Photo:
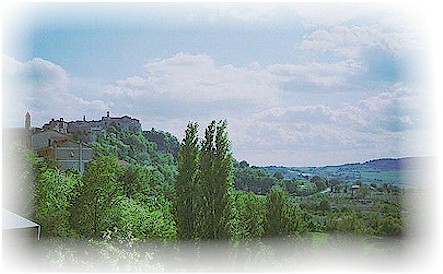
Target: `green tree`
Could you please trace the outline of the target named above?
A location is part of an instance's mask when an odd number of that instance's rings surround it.
[[[74,229],[82,236],[88,238],[100,238],[104,232],[112,227],[112,218],[110,209],[118,203],[124,194],[124,191],[119,181],[119,179],[122,168],[119,164],[117,158],[110,156],[103,156],[89,162],[86,166],[82,184],[78,188],[76,195],[73,199],[71,223]]]
[[[258,238],[263,236],[264,230],[263,225],[265,212],[264,214],[265,204],[266,200],[261,197],[259,197],[252,192],[235,191],[233,196],[234,200],[235,214],[235,225],[233,229],[233,237],[237,239],[247,239]]]
[[[205,132],[205,138],[202,143],[200,157],[200,171],[199,188],[200,192],[199,207],[198,230],[199,238],[206,239],[220,239],[230,237],[231,229],[231,212],[233,200],[230,196],[232,190],[233,174],[233,160],[230,148],[230,144],[226,130],[227,125],[225,121],[216,122],[212,121],[208,126]]]
[[[402,232],[402,222],[401,217],[397,214],[393,214],[391,213],[387,215],[382,217],[379,217],[378,221],[378,225],[377,234],[383,236],[400,236]]]
[[[318,207],[317,205],[317,210],[324,211],[330,211],[331,209],[330,203],[325,199],[322,199],[319,203]]]
[[[284,179],[283,173],[279,171],[277,171],[274,173],[274,177],[278,180],[280,180]]]
[[[175,185],[175,207],[177,226],[178,238],[183,239],[191,239],[195,237],[195,232],[194,227],[196,206],[195,202],[197,191],[199,167],[199,155],[198,132],[198,123],[188,123],[184,138],[180,146],[180,150],[178,154],[178,173]]]
[[[317,190],[317,188],[315,184],[308,181],[307,182],[303,182],[297,185],[296,188],[296,192],[300,195],[307,196],[305,195],[310,195],[316,192]]]
[[[177,160],[180,147],[179,140],[178,142],[177,138],[168,132],[160,131],[156,130],[153,128],[149,131],[143,131],[143,134],[147,140],[156,144],[157,146],[157,151],[165,153],[169,153],[173,155],[174,159]]]
[[[56,168],[48,168],[41,171],[38,176],[37,183],[35,215],[36,221],[42,226],[42,235],[46,237],[73,237],[73,232],[69,223],[70,214],[69,210],[71,205],[70,201],[73,195],[75,186],[79,183],[81,177],[79,173],[75,171],[69,171],[63,172]]]
[[[287,210],[289,195],[280,187],[274,186],[268,194],[266,200],[265,223],[265,235],[272,237],[278,236],[282,236],[286,233],[287,229],[286,225],[288,222],[287,213],[286,215]]]
[[[371,191],[369,186],[364,184],[361,184],[359,188],[355,193],[355,197],[358,198],[365,198],[370,195],[370,193]]]
[[[327,188],[325,179],[318,176],[315,176],[311,178],[310,182],[315,184],[316,188],[317,191],[321,191]]]
[[[253,167],[245,167],[241,168],[236,168],[234,172],[235,182],[235,186],[236,190],[252,191],[257,194],[266,194],[270,189],[273,185],[278,184],[278,180],[263,169],[264,168]]]
[[[157,144],[146,139],[145,135],[141,131],[137,132],[121,131],[115,129],[110,131],[105,135],[100,135],[96,142],[90,144],[93,146],[95,155],[102,156],[115,155],[118,159],[122,159],[132,164],[155,165],[174,165],[174,159],[172,155],[165,151],[157,151]]]
[[[342,182],[337,179],[333,179],[329,180],[328,186],[331,190],[331,192],[338,192],[339,186],[340,186]]]
[[[111,231],[119,237],[117,238],[124,238],[130,235],[131,236],[137,239],[159,239],[166,240],[173,239],[176,235],[176,228],[172,211],[173,210],[172,203],[166,199],[161,194],[157,197],[153,197],[141,201],[136,199],[125,197],[121,197],[121,201],[111,208],[109,214],[112,218],[112,227],[107,228],[107,231]]]
[[[308,231],[308,223],[311,219],[308,213],[303,210],[298,206],[288,203],[285,207],[284,214],[285,234],[292,235],[299,235],[304,233]]]
[[[248,168],[250,166],[248,162],[245,160],[243,160],[238,163],[236,163],[237,167],[240,168]]]

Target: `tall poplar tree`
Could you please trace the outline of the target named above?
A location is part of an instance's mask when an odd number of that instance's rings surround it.
[[[218,123],[215,138],[216,147],[214,161],[215,175],[216,173],[215,184],[216,194],[215,205],[218,209],[216,216],[218,224],[217,238],[221,238],[226,239],[230,237],[231,233],[231,214],[234,202],[231,196],[233,189],[233,183],[234,179],[233,172],[233,164],[234,162],[231,150],[231,144],[228,137],[227,130],[227,122],[225,120]]]
[[[199,186],[200,193],[198,226],[200,239],[217,239],[228,238],[230,235],[230,217],[232,202],[229,196],[232,188],[233,178],[233,160],[229,141],[226,130],[227,125],[225,121],[216,122],[212,121],[208,126],[205,132],[205,138],[202,143],[200,158],[200,173]]]
[[[203,239],[213,238],[211,233],[213,230],[213,219],[214,211],[213,198],[213,188],[214,182],[213,166],[215,149],[214,142],[214,136],[216,128],[216,124],[213,120],[205,130],[205,137],[201,144],[200,161],[200,168],[198,202],[198,218],[196,224],[198,238]]]
[[[175,186],[175,207],[178,238],[183,239],[191,239],[195,237],[195,231],[194,226],[196,211],[195,213],[196,207],[195,201],[197,194],[197,190],[199,167],[199,154],[198,131],[198,123],[188,123],[184,138],[180,146],[180,150],[178,156],[178,173]]]

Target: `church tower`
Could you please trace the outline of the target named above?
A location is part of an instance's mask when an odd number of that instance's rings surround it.
[[[29,130],[31,127],[31,116],[28,111],[27,113],[26,111],[25,118],[25,129]]]

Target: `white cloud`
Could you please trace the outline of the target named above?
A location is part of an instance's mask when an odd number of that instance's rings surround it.
[[[34,58],[26,62],[21,62],[7,55],[3,55],[3,76],[4,86],[2,91],[3,99],[3,117],[6,127],[18,127],[23,125],[23,118],[25,113],[29,111],[33,117],[33,125],[40,126],[51,118],[65,117],[71,119],[80,119],[84,113],[104,113],[108,107],[102,100],[90,100],[78,96],[70,89],[71,79],[67,72],[60,66],[49,61],[39,58]]]
[[[376,23],[382,26],[390,28],[394,27],[398,29],[413,29],[422,24],[423,14],[412,5],[397,4],[391,3],[313,3],[296,3],[298,4],[288,6],[288,8],[292,8],[293,12],[302,19],[306,28],[329,27],[340,25],[351,25],[356,22],[361,22]]]
[[[389,90],[380,93],[374,96],[361,100],[357,107],[366,122],[366,127],[360,130],[384,131],[395,132],[428,128],[430,120],[432,116],[430,109],[423,106],[430,106],[429,102],[430,98],[429,94],[423,94],[418,91],[407,87],[402,84],[396,84]]]
[[[238,67],[230,65],[218,65],[210,56],[202,54],[196,55],[180,53],[169,58],[154,60],[144,65],[145,75],[129,77],[125,79],[118,80],[113,84],[106,87],[104,93],[109,96],[116,96],[121,100],[131,100],[135,99],[143,101],[163,100],[177,101],[185,103],[208,102],[240,102],[271,107],[280,103],[282,95],[281,85],[287,82],[311,85],[318,87],[338,87],[349,84],[351,79],[361,73],[361,64],[352,60],[347,60],[329,64],[325,63],[283,64],[270,65],[265,67],[256,62],[243,67]]]
[[[212,119],[228,119],[229,130],[237,158],[249,158],[252,163],[251,155],[255,155],[256,164],[266,164],[263,161],[289,164],[291,160],[289,151],[299,151],[299,153],[313,153],[327,162],[329,155],[334,152],[338,160],[342,154],[352,155],[352,151],[366,159],[372,156],[400,153],[399,142],[423,123],[419,118],[421,114],[419,103],[422,95],[403,84],[383,87],[370,92],[372,96],[366,97],[369,89],[360,83],[359,90],[366,90],[358,100],[348,101],[346,92],[336,94],[343,102],[329,105],[313,101],[302,105],[293,100],[287,100],[288,93],[282,92],[281,83],[292,82],[310,84],[325,90],[340,90],[340,87],[358,85],[353,77],[361,77],[362,64],[351,59],[334,63],[277,64],[265,66],[255,63],[242,67],[235,67],[231,65],[219,65],[208,55],[193,55],[181,53],[166,59],[154,60],[145,65],[146,75],[127,78],[107,87],[106,94],[124,108],[125,104],[135,106],[133,111],[139,111],[140,115],[133,113],[155,127],[167,129],[180,137],[187,122],[191,120],[200,122],[202,128]],[[264,151],[272,151],[287,158],[274,156]],[[297,90],[290,95],[297,99]]]
[[[353,60],[346,60],[334,63],[321,63],[315,62],[303,64],[278,64],[272,65],[267,68],[272,74],[281,76],[280,80],[283,82],[286,81],[296,81],[299,83],[307,83],[322,87],[329,87],[333,86],[337,87],[344,84],[349,83],[350,78],[362,72],[362,66],[360,63]]]
[[[203,54],[195,55],[180,53],[170,58],[159,60],[154,60],[145,65],[146,75],[142,77],[138,76],[128,78],[124,80],[118,80],[115,85],[110,85],[106,87],[105,93],[109,95],[133,97],[149,100],[170,100],[188,102],[212,102],[230,100],[245,100],[269,102],[278,97],[279,90],[275,87],[274,83],[278,78],[270,73],[265,69],[256,64],[246,67],[235,67],[231,65],[216,65],[214,61],[208,56]]]
[[[410,32],[388,32],[383,30],[376,26],[336,26],[329,29],[318,29],[304,36],[300,44],[300,47],[307,50],[318,50],[322,52],[331,52],[347,58],[356,59],[360,57],[362,48],[377,48],[388,51],[394,56],[401,56],[410,50],[415,50],[420,48],[420,42],[416,33]]]
[[[285,105],[256,112],[246,119],[234,121],[231,125],[232,130],[237,132],[239,138],[234,139],[234,144],[242,154],[254,153],[245,148],[251,143],[263,148],[261,157],[256,157],[256,164],[265,164],[260,160],[273,159],[277,162],[288,165],[297,160],[301,164],[313,164],[297,158],[310,153],[309,159],[323,160],[325,164],[340,163],[340,157],[346,155],[358,161],[373,157],[411,155],[419,154],[423,146],[405,147],[405,143],[412,134],[426,136],[430,129],[425,118],[429,118],[422,104],[425,97],[417,91],[412,90],[403,85],[399,84],[370,97],[365,98],[354,104],[345,103],[335,106],[330,106],[318,104],[290,106]]]

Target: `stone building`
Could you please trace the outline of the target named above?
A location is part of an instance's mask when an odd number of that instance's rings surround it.
[[[5,146],[9,146],[14,144],[16,145],[20,145],[28,148],[32,148],[32,136],[35,131],[35,129],[31,127],[31,119],[30,114],[26,111],[25,118],[25,127],[23,128],[2,128],[2,139],[3,147]]]
[[[102,134],[106,134],[108,130],[112,127],[120,131],[124,131],[135,132],[141,130],[141,125],[139,120],[132,118],[128,116],[118,117],[110,117],[109,110],[106,116],[102,117],[99,121],[93,120],[87,121],[85,115],[82,120],[66,122],[61,117],[58,121],[53,119],[42,127],[45,130],[52,130],[61,133],[67,133],[72,135],[75,140],[79,140],[87,143],[96,141],[98,135]]]
[[[71,168],[77,169],[83,174],[85,164],[93,159],[93,148],[80,141],[74,141],[72,135],[68,131],[68,123],[61,118],[58,121],[53,119],[46,124],[41,128],[31,128],[31,115],[27,112],[25,115],[25,127],[21,128],[3,129],[3,151],[7,147],[13,145],[20,145],[31,149],[36,153],[38,157],[49,159],[56,160],[60,163],[61,169],[65,170]],[[14,154],[9,157],[18,158]],[[7,160],[11,162],[12,158]]]
[[[89,146],[80,141],[76,142],[65,138],[51,138],[47,146],[41,147],[36,150],[38,156],[51,159],[56,160],[60,163],[62,170],[73,168],[79,170],[82,175],[85,169],[85,164],[93,159],[93,149]]]
[[[43,125],[42,129],[45,131],[50,130],[55,131],[61,133],[67,134],[68,132],[68,123],[63,120],[63,118],[58,119],[60,120],[56,120],[52,119],[47,123]]]
[[[57,160],[61,165],[62,169],[74,168],[83,173],[85,163],[89,162],[93,157],[93,149],[87,143],[96,141],[98,135],[105,134],[112,128],[121,131],[137,132],[141,129],[141,125],[138,119],[135,119],[128,116],[118,117],[110,117],[109,110],[106,115],[97,121],[87,121],[84,115],[83,121],[66,121],[62,118],[57,120],[52,119],[40,128],[31,128],[31,115],[27,112],[25,115],[25,128],[3,129],[3,146],[15,143],[31,149],[36,152],[38,157],[42,157]]]
[[[44,131],[37,131],[33,134],[32,135],[32,146],[33,150],[36,150],[40,148],[48,146],[55,140],[62,140],[60,139],[70,140],[72,136],[65,134],[52,130],[46,130]]]

